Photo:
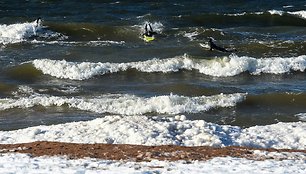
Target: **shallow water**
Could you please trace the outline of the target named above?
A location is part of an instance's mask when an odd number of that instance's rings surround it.
[[[52,124],[91,119],[109,114],[130,115],[131,109],[136,115],[159,116],[172,116],[183,113],[189,119],[199,119],[220,124],[238,125],[244,127],[282,122],[293,122],[301,120],[298,116],[306,112],[306,77],[304,72],[306,67],[306,10],[306,1],[285,1],[269,2],[253,1],[249,2],[241,1],[230,2],[226,1],[172,1],[162,2],[148,1],[144,2],[130,1],[71,1],[67,2],[49,1],[18,1],[10,2],[2,1],[0,7],[0,69],[0,130],[9,130],[43,124]],[[154,42],[146,43],[141,38],[144,24],[151,22],[153,27],[159,33]],[[238,49],[233,53],[225,53],[208,50],[208,37],[213,37],[217,45]],[[244,94],[246,98],[228,101],[227,94],[238,94]],[[119,100],[108,102],[111,98],[102,98],[109,95],[128,95]],[[82,107],[72,106],[96,99],[100,100]],[[35,20],[39,15],[43,20],[41,26],[36,28]],[[201,106],[212,106],[207,109],[196,108],[194,101]],[[56,103],[51,97],[57,97],[63,104]],[[213,96],[212,100],[193,98]],[[183,106],[176,112],[170,112],[172,108]],[[95,109],[100,107],[108,108],[102,112]],[[182,98],[172,98],[173,94]],[[218,97],[222,92],[224,97]],[[159,99],[147,103],[155,98]]]

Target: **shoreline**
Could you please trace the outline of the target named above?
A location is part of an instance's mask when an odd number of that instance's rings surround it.
[[[219,148],[220,147],[202,146],[182,146],[172,145],[150,146],[139,145],[123,144],[89,144],[67,143],[59,142],[37,141],[36,142],[15,144],[0,144],[0,153],[22,153],[31,154],[32,157],[47,156],[65,156],[69,159],[94,158],[108,160],[121,160],[134,161],[138,162],[155,160],[164,161],[177,161],[181,160],[188,161],[205,161],[217,157],[234,157],[260,161],[269,159],[282,160],[292,159],[292,156],[288,155],[279,156],[259,155],[259,152],[268,153],[272,152],[277,153],[305,153],[303,160],[306,160],[306,150],[280,149],[267,148],[269,149],[245,147],[231,146]]]

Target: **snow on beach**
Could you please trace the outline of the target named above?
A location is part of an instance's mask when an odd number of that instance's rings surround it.
[[[291,71],[299,71],[304,72],[306,67],[306,56],[302,55],[297,57],[280,58],[282,57],[262,58],[258,59],[253,57],[243,56],[240,57],[234,54],[227,57],[212,59],[213,60],[199,59],[192,59],[185,55],[177,57],[165,59],[154,59],[140,62],[118,63],[113,63],[105,62],[107,63],[75,62],[68,62],[64,60],[36,59],[32,62],[35,68],[42,71],[43,73],[59,78],[78,80],[83,80],[91,78],[94,76],[123,71],[130,69],[135,69],[141,72],[164,72],[162,73],[176,72],[182,70],[197,70],[201,73],[206,75],[218,77],[225,77],[238,75],[244,72],[248,72],[253,75],[259,75],[263,73],[278,74],[288,73]]]
[[[98,118],[94,120],[46,126],[39,126],[11,131],[0,131],[0,144],[42,141],[72,142],[79,143],[107,143],[153,145],[172,144],[184,146],[195,146],[204,145],[221,147],[234,145],[241,146],[259,147],[270,148],[305,149],[306,139],[305,132],[306,128],[306,124],[302,122],[290,123],[280,123],[272,125],[262,126],[257,126],[243,129],[239,127],[227,125],[219,125],[199,120],[192,121],[188,120],[184,115],[167,118],[139,116],[107,116],[103,118]],[[250,159],[230,157],[218,157],[205,161],[178,161],[174,162],[153,160],[149,162],[119,161],[105,160],[92,158],[74,159],[70,159],[64,156],[50,157],[46,156],[38,157],[33,157],[28,154],[8,153],[4,150],[7,153],[0,154],[0,170],[5,173],[49,173],[53,172],[60,173],[187,173],[287,173],[305,173],[306,167],[306,157],[305,153],[269,152],[256,150],[252,153],[258,156],[259,161]],[[261,161],[262,158],[272,158],[268,160]]]
[[[183,161],[171,162],[154,160],[150,162],[136,162],[116,161],[102,160],[89,158],[74,160],[70,160],[64,157],[32,157],[26,154],[0,154],[0,167],[1,173],[79,173],[122,173],[129,174],[136,173],[140,174],[157,173],[188,173],[192,174],[205,173],[215,174],[220,173],[248,173],[252,174],[265,173],[305,173],[306,167],[304,160],[286,160],[278,161],[274,160],[258,161],[229,157],[220,157],[205,161],[196,161],[189,163]]]
[[[189,97],[174,95],[146,98],[128,95],[107,95],[92,99],[52,96],[35,93],[33,89],[22,85],[18,91],[23,95],[15,94],[18,99],[1,99],[1,110],[19,107],[26,108],[38,105],[47,106],[61,106],[66,104],[70,107],[101,113],[112,111],[120,115],[112,115],[88,121],[75,122],[48,126],[44,125],[9,131],[0,131],[0,144],[10,144],[43,141],[78,143],[90,143],[154,145],[204,146],[222,147],[231,146],[240,146],[283,149],[306,149],[306,122],[283,123],[245,128],[228,125],[220,125],[199,120],[189,120],[183,115],[169,117],[157,116],[145,116],[146,112],[169,113],[194,112],[205,111],[214,107],[231,107],[245,98],[246,94],[222,94],[211,96]],[[90,158],[73,160],[64,156],[46,157],[34,157],[28,154],[9,153],[3,148],[0,155],[0,170],[5,173],[49,173],[53,172],[60,173],[187,173],[263,173],[304,173],[306,169],[306,155],[302,153],[296,153],[253,151],[260,158],[273,158],[273,160],[258,161],[244,158],[226,157],[218,157],[205,161],[178,161],[174,162],[153,160],[149,162],[115,161]],[[119,104],[127,100],[135,106],[139,104],[152,108],[148,110],[138,106],[133,109]],[[123,110],[118,110],[118,108],[130,108]],[[145,114],[136,116],[135,117],[135,113]],[[105,109],[112,108],[112,110]]]
[[[166,145],[197,146],[212,146],[216,147],[235,146],[242,146],[266,148],[291,149],[306,149],[306,123],[302,122],[284,123],[279,123],[271,125],[261,126],[256,126],[244,129],[236,126],[224,125],[220,125],[206,122],[202,120],[187,120],[185,116],[181,115],[182,116],[168,117],[126,116],[108,116],[88,121],[77,122],[46,126],[39,126],[11,131],[0,131],[0,144],[21,143],[39,141],[53,141],[62,142],[85,143],[129,144],[148,145]]]

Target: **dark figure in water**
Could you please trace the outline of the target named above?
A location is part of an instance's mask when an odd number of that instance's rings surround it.
[[[154,32],[150,24],[146,24],[145,27],[145,33],[143,35],[148,37],[152,37],[154,35],[158,33]],[[148,25],[150,29],[149,31],[148,29]]]
[[[36,27],[39,27],[41,24],[41,17],[38,17],[36,20]]]
[[[214,43],[213,44],[212,38],[209,39],[210,51],[214,50],[212,49],[217,50],[223,52],[231,52],[238,51],[236,49],[228,50],[222,47],[218,46]]]

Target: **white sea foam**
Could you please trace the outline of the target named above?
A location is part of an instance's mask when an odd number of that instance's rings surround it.
[[[29,22],[13,24],[9,25],[4,24],[0,25],[0,44],[5,44],[3,45],[9,44],[22,42],[26,41],[30,38],[36,37],[40,38],[49,39],[56,38],[54,39],[60,40],[67,39],[68,37],[60,33],[54,32],[52,31],[47,29],[42,25],[41,24],[37,25],[36,21],[32,21],[34,22]],[[39,41],[35,40],[31,41],[33,43],[47,43],[49,42]]]
[[[298,17],[305,19],[306,19],[306,12],[305,10],[297,11],[290,11],[292,12],[288,11],[276,10],[272,9],[274,10],[268,10],[267,12],[271,14],[272,15],[276,15],[283,16],[285,14],[290,14],[295,16]],[[249,14],[256,15],[261,15],[265,13],[263,12],[243,12],[239,13],[225,14],[227,16],[244,16]],[[285,6],[282,8],[290,8],[293,6]]]
[[[149,145],[169,145],[167,144],[186,146],[202,146],[204,145],[217,147],[232,146],[242,146],[266,148],[304,149],[306,149],[306,123],[302,122],[284,123],[262,126],[256,126],[243,129],[237,126],[221,125],[206,122],[202,120],[187,120],[185,116],[181,115],[182,116],[168,117],[125,116],[108,116],[89,121],[76,122],[56,125],[31,127],[12,131],[0,131],[0,143],[4,144],[11,143],[21,143],[39,141],[54,141],[63,142],[86,143],[130,144]]]
[[[23,42],[26,38],[37,35],[36,34],[36,30],[37,30],[36,26],[36,22],[34,21],[35,22],[30,22],[7,25],[5,24],[0,25],[0,44],[5,44]]]
[[[295,6],[292,5],[287,5],[283,6],[283,8],[291,8]]]
[[[46,74],[59,78],[63,78],[77,80],[81,80],[88,79],[94,76],[122,71],[126,71],[128,69],[136,69],[142,72],[161,72],[165,73],[172,72],[176,72],[182,69],[189,70],[195,69],[204,74],[207,75],[219,77],[235,76],[244,72],[248,72],[253,75],[258,75],[262,73],[278,74],[287,73],[291,71],[299,71],[304,72],[306,67],[306,55],[302,55],[297,57],[281,58],[283,57],[261,58],[256,58],[245,56],[239,57],[234,54],[227,57],[208,60],[204,59],[192,59],[187,56],[183,56],[165,59],[154,59],[140,62],[118,63],[100,63],[83,62],[79,63],[75,62],[68,62],[64,60],[36,59],[32,62],[34,67]]]
[[[145,32],[145,26],[146,24],[150,24],[154,32],[161,33],[162,33],[164,29],[164,25],[160,22],[154,22],[147,21],[143,22],[141,25],[137,25],[134,27],[140,28],[142,34],[143,33]],[[150,27],[148,26],[147,25],[147,29],[150,30]],[[149,13],[148,15],[150,15]]]
[[[12,92],[12,93],[15,97],[24,96],[28,96],[33,94],[34,92],[33,88],[30,87],[25,85],[21,85],[20,87],[19,85],[17,91]]]
[[[84,173],[99,174],[103,173],[108,174],[122,173],[127,174],[149,174],[160,173],[167,174],[180,173],[197,174],[202,173],[217,174],[221,174],[225,173],[230,174],[244,173],[253,174],[263,173],[268,174],[286,174],[290,173],[295,174],[301,174],[305,173],[306,164],[304,160],[281,160],[283,161],[273,160],[257,161],[240,158],[226,157],[220,157],[205,161],[189,161],[188,163],[184,161],[178,161],[174,162],[153,160],[149,162],[116,161],[104,160],[90,158],[78,159],[69,159],[66,157],[49,157],[45,156],[41,157],[32,157],[28,154],[17,154],[12,153],[8,154],[0,154],[0,170],[4,173],[77,173]]]
[[[229,16],[243,16],[247,14],[247,12],[242,12],[240,13],[226,14],[224,15]]]
[[[183,36],[189,38],[190,41],[193,41],[194,40],[196,36],[200,34],[198,31],[195,31],[190,33],[186,32],[183,32]]]
[[[42,41],[34,40],[30,42],[36,44],[44,44],[55,45],[72,46],[91,46],[95,47],[102,46],[121,45],[124,45],[125,43],[125,41],[114,41],[110,40],[100,41],[64,41],[60,40],[52,41]]]
[[[289,12],[287,13],[294,15],[295,15],[304,19],[306,19],[306,11],[304,10],[300,10],[302,11]]]
[[[294,115],[300,119],[298,120],[305,121],[306,121],[306,113],[301,113]]]
[[[290,12],[290,11],[285,12],[287,11],[275,10],[269,10],[268,12],[273,15],[279,15],[281,16],[285,14],[290,14],[301,18],[306,19],[306,11],[304,10],[298,11],[294,11]]]
[[[199,45],[203,48],[210,49],[210,47],[208,43],[199,43]]]
[[[269,10],[268,12],[273,15],[280,15],[280,16],[284,14],[286,12],[279,10]]]
[[[59,106],[68,105],[68,107],[75,108],[82,110],[100,113],[109,113],[126,115],[130,115],[150,113],[170,114],[189,113],[196,113],[209,110],[209,109],[221,107],[229,107],[234,106],[245,99],[246,94],[240,93],[234,94],[222,94],[211,96],[190,97],[175,95],[156,96],[148,98],[140,97],[132,95],[104,95],[93,98],[86,98],[64,97],[35,94],[27,97],[23,97],[16,99],[0,99],[0,110],[5,110],[13,108],[27,108],[39,105],[44,106]]]

